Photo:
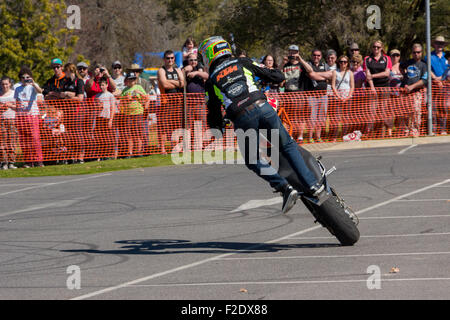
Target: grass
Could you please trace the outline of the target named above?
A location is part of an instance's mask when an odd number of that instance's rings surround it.
[[[55,165],[50,165],[40,168],[41,167],[29,168],[21,168],[13,170],[0,170],[0,178],[11,178],[30,177],[51,176],[74,175],[94,174],[106,172],[126,170],[149,167],[166,166],[174,165],[171,159],[171,155],[151,155],[151,156],[127,159],[110,160],[97,162],[97,161],[86,162],[83,164]]]
[[[124,159],[100,161],[92,161],[81,164],[53,165],[48,165],[44,167],[26,168],[20,168],[13,170],[0,170],[0,179],[5,178],[39,177],[46,176],[64,176],[75,175],[96,174],[100,173],[150,167],[169,166],[176,165],[172,159],[172,154],[166,155],[153,155],[142,157],[128,159]],[[205,156],[200,152],[195,155],[191,152],[190,159],[190,163],[188,159],[188,164],[198,164],[199,160],[202,164],[212,160]],[[225,152],[219,154],[225,163],[226,160],[236,161],[241,157],[235,152]],[[213,151],[211,156],[216,155]]]

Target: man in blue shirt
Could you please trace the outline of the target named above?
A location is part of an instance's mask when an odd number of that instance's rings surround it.
[[[409,126],[410,124],[409,130],[413,137],[418,137],[420,134],[421,116],[423,97],[422,93],[420,89],[426,86],[428,77],[427,66],[422,59],[422,53],[423,49],[420,44],[414,44],[412,48],[413,58],[407,62],[405,66],[406,72],[403,81],[403,85],[407,92],[411,102],[411,105],[413,109],[410,115]]]
[[[435,50],[431,54],[431,68],[432,72],[431,75],[433,82],[437,83],[437,87],[433,88],[433,131],[438,132],[443,135],[446,134],[447,113],[444,106],[443,101],[443,79],[444,73],[448,66],[448,62],[443,51],[446,44],[445,38],[442,36],[437,36],[433,41],[432,45]]]
[[[432,80],[442,80],[442,75],[443,77],[444,72],[447,68],[448,63],[443,50],[446,44],[445,38],[441,36],[437,36],[433,42],[433,48],[435,49],[431,54],[431,68],[433,73],[432,76]]]

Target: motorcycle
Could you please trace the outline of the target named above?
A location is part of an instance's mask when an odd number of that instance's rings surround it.
[[[292,168],[286,158],[280,153],[279,158],[279,174],[287,179],[288,182],[298,191],[300,199],[315,218],[315,223],[319,223],[338,239],[343,246],[352,246],[360,239],[360,233],[357,227],[359,221],[357,216],[354,212],[337,193],[333,187],[329,183],[327,177],[337,169],[334,167],[327,171],[325,167],[321,161],[321,157],[316,158],[308,151],[298,145],[299,150],[303,157],[308,168],[314,173],[316,177],[325,187],[325,191],[319,198],[311,196],[308,190],[303,186]]]

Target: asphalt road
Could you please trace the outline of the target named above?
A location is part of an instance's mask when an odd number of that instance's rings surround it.
[[[323,228],[318,226],[302,204],[297,204],[286,216],[281,213],[281,199],[261,180],[241,165],[196,165],[141,169],[88,176],[52,177],[0,180],[0,299],[85,299],[212,300],[381,299],[450,299],[450,144],[430,144],[416,146],[322,152],[326,166],[336,165],[338,170],[330,176],[330,181],[359,215],[361,239],[354,247],[343,247]]]

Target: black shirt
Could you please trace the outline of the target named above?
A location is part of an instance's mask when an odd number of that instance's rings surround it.
[[[43,94],[45,97],[48,93],[53,92],[59,92],[72,91],[67,88],[71,85],[72,81],[69,77],[65,76],[65,75],[58,79],[55,74],[54,76],[49,79],[45,84],[43,87]]]
[[[327,90],[327,81],[325,80],[318,81],[314,80],[311,79],[306,71],[307,70],[303,70],[302,75],[303,88],[305,91],[322,90]],[[312,63],[313,62],[308,62],[311,66],[314,72],[325,72],[330,70],[328,66],[324,62],[320,62],[317,66]]]

